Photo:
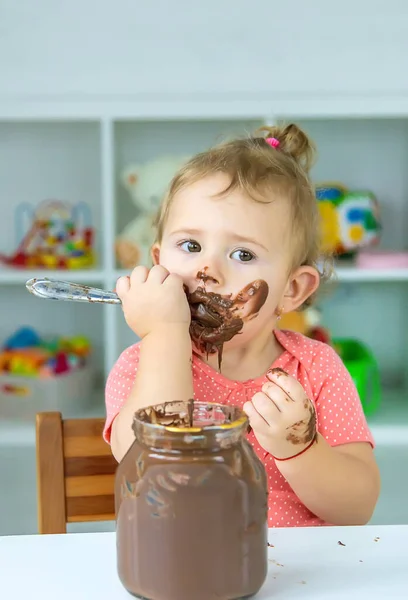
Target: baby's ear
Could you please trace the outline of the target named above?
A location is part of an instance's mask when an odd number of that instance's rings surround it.
[[[293,272],[288,283],[284,296],[283,303],[285,313],[294,311],[302,305],[316,291],[319,286],[320,280],[320,276],[318,272],[314,267],[305,265],[300,267]]]
[[[160,248],[159,244],[154,244],[151,248],[150,254],[152,259],[153,265],[157,265],[160,264]]]

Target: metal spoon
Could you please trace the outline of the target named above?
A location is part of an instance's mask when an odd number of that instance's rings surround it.
[[[63,281],[52,280],[47,278],[37,279],[39,278],[32,278],[26,282],[26,287],[29,292],[40,298],[57,300],[109,304],[121,304],[121,300],[115,292],[108,291],[80,284]]]

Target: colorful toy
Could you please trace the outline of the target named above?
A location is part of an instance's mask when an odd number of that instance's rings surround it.
[[[188,156],[160,156],[143,164],[134,164],[127,167],[121,175],[121,180],[137,210],[136,216],[124,229],[117,238],[115,245],[116,258],[122,267],[129,269],[141,264],[147,266],[151,265],[150,249],[154,241],[153,221],[160,203],[176,171],[188,160]]]
[[[91,350],[90,342],[84,336],[77,336],[70,338],[62,338],[42,339],[32,328],[22,327],[3,344],[3,349],[0,353],[0,373],[42,378],[55,376],[70,372],[85,365]]]
[[[26,268],[67,269],[71,270],[91,267],[95,261],[93,246],[94,233],[90,223],[90,215],[89,208],[83,202],[72,207],[59,201],[45,201],[35,210],[30,206],[26,204],[19,205],[16,214],[16,237],[18,241],[18,248],[12,256],[0,256],[0,260],[5,264],[13,267]],[[29,226],[25,226],[28,220]]]
[[[327,184],[317,185],[316,196],[322,221],[322,251],[339,256],[347,254],[353,254],[360,249],[372,246],[379,242],[381,229],[379,206],[374,194],[368,191],[351,191],[339,184]]]

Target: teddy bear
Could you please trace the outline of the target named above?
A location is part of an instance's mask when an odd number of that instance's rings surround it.
[[[122,268],[131,269],[138,265],[144,265],[148,267],[152,264],[150,250],[154,240],[154,234],[153,223],[156,213],[170,183],[174,175],[188,160],[189,156],[173,155],[162,155],[150,161],[140,164],[131,164],[122,171],[120,178],[121,182],[129,193],[133,203],[137,209],[136,217],[124,229],[117,238],[115,244],[115,252],[117,260]]]

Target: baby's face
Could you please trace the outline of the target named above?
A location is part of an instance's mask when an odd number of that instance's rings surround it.
[[[240,338],[241,342],[267,327],[273,328],[276,318],[275,312],[280,306],[288,280],[291,262],[290,206],[287,199],[277,197],[270,203],[255,202],[237,189],[222,198],[213,197],[228,186],[228,177],[220,174],[199,181],[183,190],[174,198],[164,230],[162,242],[158,254],[158,261],[171,272],[179,274],[191,292],[200,285],[208,291],[235,297],[252,282],[259,280],[266,282],[268,290],[267,298],[255,318],[249,319]],[[243,310],[243,318],[246,310],[251,310],[250,303]]]

